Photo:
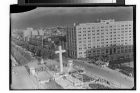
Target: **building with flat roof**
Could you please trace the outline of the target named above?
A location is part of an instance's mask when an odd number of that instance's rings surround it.
[[[66,40],[68,44],[67,45],[68,56],[72,57],[73,58],[84,58],[90,55],[92,51],[92,50],[97,48],[100,49],[113,46],[132,46],[127,48],[134,49],[132,48],[133,46],[133,21],[115,21],[114,19],[110,19],[108,20],[100,20],[100,22],[94,23],[85,23],[75,24],[71,26],[67,27],[67,31]],[[107,52],[110,50],[104,50],[104,54],[106,54],[110,55],[111,54]],[[123,51],[125,51],[125,47],[121,49],[123,49]],[[119,54],[123,53],[120,50]],[[119,47],[115,48],[117,49]],[[117,50],[115,50],[116,53]],[[112,55],[114,53],[113,51]],[[101,52],[100,53],[101,55]]]

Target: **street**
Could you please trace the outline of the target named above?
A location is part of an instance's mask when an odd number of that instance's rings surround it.
[[[101,68],[93,64],[93,65],[81,62],[82,61],[74,60],[74,64],[77,65],[79,65],[85,68],[86,71],[93,74],[94,75],[99,76],[105,79],[114,83],[118,86],[122,88],[132,88],[134,86],[134,82],[133,78],[130,78],[122,74],[121,73],[114,70],[109,69]],[[64,61],[65,64],[67,60],[67,59],[63,59]]]

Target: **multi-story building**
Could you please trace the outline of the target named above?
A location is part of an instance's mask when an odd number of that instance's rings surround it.
[[[113,19],[109,19],[111,20],[100,20],[100,22],[94,23],[87,23],[75,24],[72,26],[67,27],[67,35],[66,35],[68,46],[67,45],[68,49],[67,48],[68,54],[69,56],[75,58],[84,58],[90,55],[92,55],[92,50],[97,49],[106,49],[105,52],[103,53],[106,54],[111,55],[107,49],[106,50],[107,47],[116,46],[132,46],[133,48],[133,21],[116,21]],[[117,52],[120,54],[121,54],[121,52]],[[118,49],[118,48],[119,47],[115,48]],[[124,48],[123,48],[124,50],[126,49]],[[102,52],[99,53],[102,54]],[[132,47],[131,49],[133,49]],[[117,51],[116,49],[115,51]],[[96,53],[95,51],[94,53]]]

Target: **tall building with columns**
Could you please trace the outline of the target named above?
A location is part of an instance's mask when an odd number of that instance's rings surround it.
[[[100,20],[100,22],[92,23],[85,23],[75,24],[71,26],[67,27],[67,33],[66,37],[67,43],[67,47],[68,55],[73,58],[84,58],[91,55],[95,54],[97,53],[92,51],[94,49],[98,49],[100,48],[105,49],[103,54],[110,54],[110,49],[107,50],[106,48],[108,47],[115,46],[120,46],[120,50],[123,45],[123,47],[128,45],[128,51],[130,47],[131,51],[133,48],[133,21],[115,21],[114,19],[111,19],[107,20]],[[111,54],[115,53],[118,53],[117,51],[118,47],[112,51],[116,51]],[[101,50],[96,52],[101,52],[99,53],[102,54]],[[121,49],[119,53],[119,54],[121,54]],[[124,50],[126,49],[125,47]]]

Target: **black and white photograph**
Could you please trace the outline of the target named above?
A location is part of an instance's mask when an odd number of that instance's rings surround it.
[[[37,7],[31,10],[18,13],[12,12],[10,14],[10,77],[10,89],[13,90],[77,90],[136,90],[136,77],[135,42],[135,24],[135,6],[131,5],[125,6],[102,6],[84,7],[80,6],[76,7]]]

